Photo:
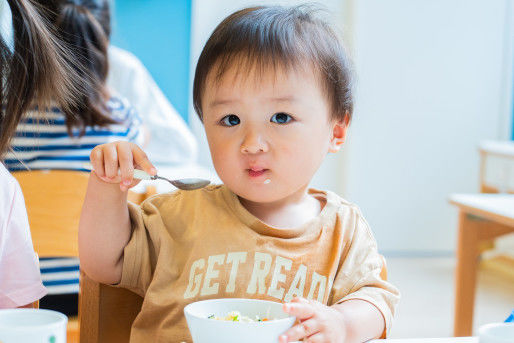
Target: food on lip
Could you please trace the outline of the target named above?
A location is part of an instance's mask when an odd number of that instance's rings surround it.
[[[225,317],[218,317],[213,314],[210,315],[206,318],[210,319],[222,321],[246,322],[248,323],[253,322],[262,322],[271,320],[265,316],[266,317],[261,317],[257,315],[255,319],[253,319],[249,317],[241,315],[239,311],[233,311],[228,313]]]

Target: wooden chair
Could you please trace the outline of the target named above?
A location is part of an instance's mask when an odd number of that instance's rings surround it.
[[[514,190],[509,183],[509,172],[514,173],[514,145],[514,141],[484,141],[479,144],[480,162],[480,171],[479,175],[480,193],[497,193],[501,191],[510,193],[514,193]],[[505,183],[502,187],[505,189],[501,190],[498,184],[492,184],[489,178],[491,163],[496,162],[496,168],[501,167],[504,171],[502,176],[504,179],[499,181]]]
[[[80,343],[101,343],[114,342],[118,343],[129,342],[130,331],[133,322],[135,318],[140,311],[143,299],[138,295],[125,289],[115,288],[92,280],[85,274],[81,272],[80,283],[79,311],[80,327]]]
[[[50,171],[28,171],[14,172],[13,175],[19,183],[24,195],[34,248],[39,257],[78,257],[78,224],[82,205],[85,195],[89,174],[84,172],[54,170]],[[67,342],[78,342],[79,336],[77,318],[69,318],[67,337]]]
[[[87,187],[89,173],[75,171],[53,170],[39,170],[37,171],[21,171],[12,173],[19,183],[23,193],[25,200],[34,248],[39,257],[78,257],[78,227],[81,210]],[[77,318],[69,318],[67,340],[70,343],[79,342],[79,326]],[[129,201],[140,202],[149,195],[129,192]],[[35,308],[39,307],[37,302],[26,306]],[[150,189],[149,194],[155,193],[155,189]]]

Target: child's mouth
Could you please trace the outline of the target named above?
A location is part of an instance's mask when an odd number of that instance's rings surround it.
[[[250,177],[256,178],[261,176],[265,174],[268,169],[259,169],[261,170],[248,169],[248,173]]]

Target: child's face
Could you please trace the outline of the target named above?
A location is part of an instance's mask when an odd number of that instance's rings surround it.
[[[286,71],[278,69],[275,73],[271,67],[259,75],[255,70],[242,76],[237,72],[237,68],[229,68],[218,83],[214,82],[213,73],[209,74],[202,99],[204,124],[214,166],[221,180],[237,195],[252,202],[269,203],[295,197],[304,193],[313,175],[317,170],[328,152],[336,152],[343,142],[346,133],[347,123],[331,120],[330,105],[314,72],[307,68],[305,72]]]

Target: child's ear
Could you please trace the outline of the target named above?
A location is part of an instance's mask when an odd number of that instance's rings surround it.
[[[329,152],[334,153],[338,152],[345,140],[348,126],[349,126],[349,115],[347,112],[343,119],[340,119],[333,122],[332,135],[329,148]]]

